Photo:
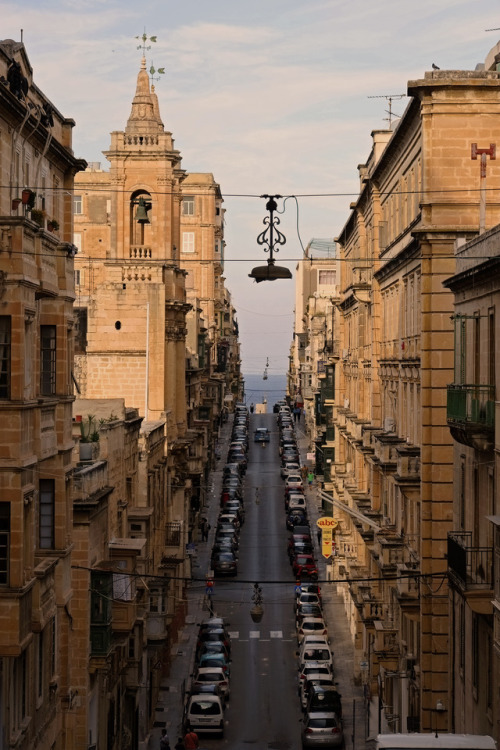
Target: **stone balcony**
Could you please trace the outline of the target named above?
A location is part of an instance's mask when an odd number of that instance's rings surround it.
[[[380,533],[375,536],[372,551],[373,556],[377,559],[378,564],[382,572],[395,573],[397,569],[397,565],[403,563],[407,553],[405,544],[403,538],[394,535],[384,535]]]

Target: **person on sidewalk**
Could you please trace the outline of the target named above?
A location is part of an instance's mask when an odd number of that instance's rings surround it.
[[[201,524],[200,525],[202,536],[202,541],[206,542],[207,540],[208,542],[208,537],[209,531],[211,527],[206,518],[202,518]]]
[[[185,750],[185,747],[184,742],[182,737],[179,737],[174,747],[174,750]]]
[[[307,476],[308,484],[310,486],[312,486],[314,479],[314,473],[311,471],[310,471]]]
[[[170,750],[169,738],[168,737],[167,730],[163,727],[160,742],[160,750]]]
[[[198,750],[199,744],[198,735],[188,726],[186,734],[184,738],[184,744],[185,750]]]

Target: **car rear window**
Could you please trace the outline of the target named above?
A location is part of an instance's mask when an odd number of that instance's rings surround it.
[[[207,701],[197,700],[192,702],[190,712],[193,715],[218,715],[220,712],[220,707],[217,701]]]
[[[308,721],[308,726],[312,728],[322,729],[335,728],[337,727],[337,722],[334,717],[323,718],[310,718],[309,723]]]

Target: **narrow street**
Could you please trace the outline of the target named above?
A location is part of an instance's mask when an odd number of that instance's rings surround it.
[[[225,734],[223,740],[203,736],[199,746],[210,748],[234,748],[249,744],[257,750],[299,748],[302,713],[298,697],[297,642],[293,604],[295,581],[286,550],[289,533],[285,526],[284,483],[280,476],[279,437],[275,414],[254,414],[250,418],[248,464],[244,486],[246,520],[241,530],[238,573],[235,578],[216,578],[213,596],[213,612],[227,621],[231,639],[231,695],[225,714]],[[166,725],[171,741],[176,739],[182,721],[182,689],[188,685],[198,623],[209,615],[201,609],[204,605],[204,587],[202,580],[208,570],[211,542],[218,513],[221,478],[231,423],[223,428],[221,458],[212,477],[211,499],[207,514],[212,527],[208,542],[197,544],[197,567],[194,572],[195,578],[189,589],[189,621],[174,652],[178,652],[162,692],[165,700],[156,722],[158,727]],[[335,674],[343,704],[346,748],[364,748],[365,732],[365,712],[361,687],[353,684],[353,662],[351,642],[340,599],[336,592],[336,584],[326,582],[326,563],[316,549],[325,615],[334,655]],[[256,581],[262,586],[264,614],[260,623],[254,623],[250,615],[252,588]],[[307,490],[308,509],[314,541],[316,546],[315,521],[319,516],[314,487]],[[253,431],[260,426],[268,427],[271,433],[270,444],[253,443]],[[299,422],[295,428],[302,461],[306,453],[306,439]]]

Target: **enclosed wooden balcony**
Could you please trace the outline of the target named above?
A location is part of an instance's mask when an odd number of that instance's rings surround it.
[[[454,439],[463,444],[482,450],[489,450],[493,447],[495,424],[495,391],[494,386],[488,385],[466,384],[449,384],[447,390],[447,422]]]

